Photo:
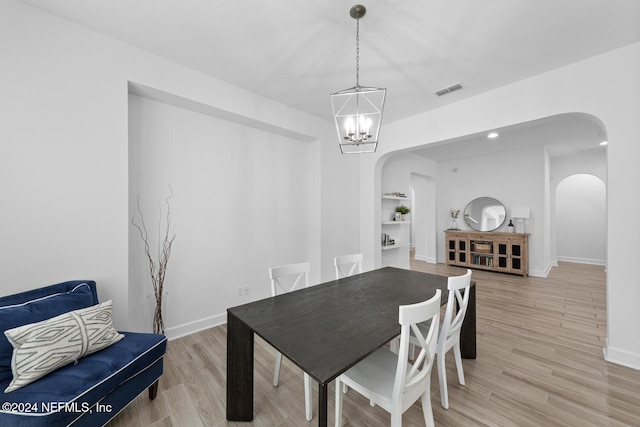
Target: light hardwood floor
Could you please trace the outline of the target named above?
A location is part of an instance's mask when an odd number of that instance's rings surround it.
[[[602,351],[606,334],[605,274],[602,266],[562,263],[546,278],[524,277],[474,270],[472,277],[477,283],[477,360],[463,360],[466,386],[458,385],[452,354],[447,356],[450,409],[441,408],[436,368],[432,375],[431,394],[436,426],[640,426],[640,371],[605,362]],[[220,326],[169,342],[164,371],[157,399],[149,402],[146,393],[140,396],[110,423],[110,427],[185,426],[283,426],[290,427],[317,425],[317,394],[314,393],[314,420],[308,424],[304,417],[304,400],[302,373],[286,359],[283,364],[279,388],[271,385],[274,358],[272,348],[256,337],[255,356],[255,417],[253,423],[232,423],[225,420],[226,382],[226,327]],[[343,418],[345,427],[389,426],[389,415],[379,408],[373,408],[356,393],[351,392],[344,399]],[[463,273],[463,269],[412,261],[412,269],[451,275]],[[403,426],[425,426],[418,402],[403,415]],[[330,387],[329,424],[333,425],[333,388]]]

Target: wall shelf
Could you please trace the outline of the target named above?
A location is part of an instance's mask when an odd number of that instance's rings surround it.
[[[395,209],[399,206],[403,205],[411,208],[411,202],[410,198],[386,194],[381,196],[381,230],[382,236],[381,243],[385,238],[395,242],[393,245],[381,245],[381,253],[382,257],[381,262],[382,266],[394,266],[404,268],[406,267],[409,259],[410,239],[410,216],[407,216],[405,221],[395,221]]]
[[[381,246],[381,249],[384,251],[396,249],[408,248],[408,245],[404,244],[395,244],[393,245]]]

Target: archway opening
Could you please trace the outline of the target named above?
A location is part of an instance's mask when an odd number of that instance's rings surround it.
[[[602,265],[606,264],[606,185],[599,177],[589,174],[575,174],[565,178],[558,183],[556,191],[555,210],[557,246],[557,260]]]

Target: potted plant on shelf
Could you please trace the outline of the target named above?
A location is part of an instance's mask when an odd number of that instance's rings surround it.
[[[396,213],[396,220],[404,221],[405,219],[405,215],[409,213],[410,213],[410,209],[407,207],[403,205],[399,205],[401,206],[396,207],[395,211]],[[398,218],[398,213],[400,218],[399,220]]]

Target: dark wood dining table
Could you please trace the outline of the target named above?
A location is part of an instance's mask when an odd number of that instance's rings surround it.
[[[432,297],[438,288],[442,290],[442,305],[447,303],[447,277],[391,267],[386,267],[227,309],[227,421],[251,421],[253,417],[254,333],[259,336],[317,381],[319,393],[318,426],[327,426],[327,390],[330,382],[373,352],[400,334],[400,326],[398,322],[399,306],[424,301]],[[468,308],[461,334],[461,349],[464,358],[476,358],[476,333],[475,286],[472,286]]]

